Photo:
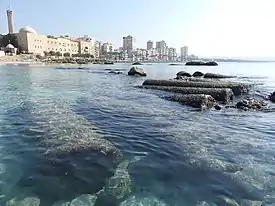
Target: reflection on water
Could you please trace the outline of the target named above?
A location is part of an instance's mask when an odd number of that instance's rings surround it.
[[[0,68],[0,92],[2,97],[0,104],[1,137],[0,142],[0,204],[22,201],[27,201],[42,205],[61,205],[69,202],[73,205],[84,201],[88,205],[96,200],[96,205],[196,205],[255,205],[262,201],[271,206],[275,201],[274,131],[275,122],[271,112],[240,112],[233,110],[221,111],[187,112],[186,108],[174,102],[169,102],[158,97],[157,92],[141,90],[135,87],[143,82],[144,78],[127,77],[126,73],[131,65],[93,65],[86,69],[65,70],[48,67],[34,67],[6,66]],[[274,89],[275,73],[271,71],[275,64],[237,64],[227,63],[214,68],[198,67],[204,72],[220,72],[231,75],[239,75],[239,81],[259,83],[253,91],[270,92]],[[83,137],[104,138],[102,149],[109,142],[123,153],[123,161],[130,160],[137,156],[145,157],[131,164],[120,173],[115,172],[116,166],[109,162],[111,157],[85,149],[89,144],[81,144]],[[106,182],[113,174],[123,174],[129,173],[132,180],[132,194],[117,201],[109,192],[118,190],[103,190],[110,186]],[[173,78],[180,69],[192,73],[198,69],[197,67],[170,67],[165,64],[142,65],[148,74],[148,78],[158,78],[162,79]],[[114,187],[120,186],[123,177],[115,177]],[[110,74],[109,70],[121,70],[126,74]],[[62,156],[57,155],[52,151],[60,151],[59,148],[65,148],[66,153],[62,150]],[[94,193],[102,189],[104,195],[96,197]],[[73,148],[78,148],[77,152],[67,152]]]

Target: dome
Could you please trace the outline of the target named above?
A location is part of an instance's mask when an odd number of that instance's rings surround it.
[[[26,33],[30,33],[37,34],[37,32],[32,28],[28,26],[26,26],[22,28],[19,30],[19,33],[26,32]]]
[[[8,49],[14,49],[15,47],[11,44],[9,44],[5,47]]]

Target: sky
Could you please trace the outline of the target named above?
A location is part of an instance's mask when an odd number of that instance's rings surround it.
[[[189,53],[193,53],[199,56],[253,57],[275,57],[275,0],[269,0],[172,0],[168,1],[162,0],[77,0],[0,0],[0,33],[4,34],[8,32],[6,17],[6,10],[9,8],[13,10],[14,18],[14,24],[17,32],[21,27],[28,25],[32,27],[39,33],[43,34],[60,35],[67,34],[71,36],[78,37],[87,34],[99,40],[111,42],[116,48],[122,45],[122,36],[131,35],[136,38],[136,46],[139,48],[145,48],[148,40],[158,41],[165,40],[169,47],[175,47],[179,53],[180,47],[187,45],[189,48]]]

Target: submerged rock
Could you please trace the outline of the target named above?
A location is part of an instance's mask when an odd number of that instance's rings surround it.
[[[206,78],[214,78],[212,79],[219,78],[234,78],[237,76],[233,76],[218,74],[210,73],[206,73],[206,75],[205,73],[203,77]]]
[[[153,89],[167,91],[175,93],[186,94],[204,94],[211,95],[215,100],[223,102],[227,102],[232,99],[234,95],[232,90],[229,88],[209,88],[191,87],[182,87],[164,86],[145,85],[143,86],[139,86],[142,88],[149,89]]]
[[[153,196],[151,197],[142,197],[136,196],[134,195],[120,203],[119,206],[148,206],[169,206],[166,203],[160,200]]]
[[[80,196],[71,201],[70,206],[91,206],[95,205],[97,198],[97,196],[96,195],[84,194]]]
[[[39,206],[40,204],[40,199],[36,197],[25,197],[27,198],[20,199],[14,198],[6,202],[6,206]]]
[[[141,157],[135,157],[134,159],[130,161],[126,160],[120,163],[117,167],[114,176],[111,177],[107,182],[105,186],[102,190],[98,192],[98,195],[101,196],[108,198],[112,197],[118,200],[122,199],[131,194],[132,190],[132,181],[130,175],[128,171],[128,167],[132,164],[141,159]]]
[[[147,76],[147,75],[144,71],[143,69],[137,67],[133,67],[129,70],[128,75],[133,76]]]
[[[251,85],[242,83],[225,82],[217,81],[207,81],[203,82],[197,81],[187,81],[167,80],[158,80],[148,79],[144,81],[142,85],[146,85],[165,86],[186,87],[192,87],[211,88],[229,88],[233,90],[234,95],[240,95],[244,93],[247,93]]]
[[[192,76],[195,77],[200,77],[204,76],[204,73],[200,72],[201,71],[197,71],[195,72],[194,72]]]
[[[187,106],[190,106],[196,108],[210,108],[214,106],[216,101],[215,100],[211,95],[201,94],[188,94],[184,95],[174,95],[166,97],[163,97],[166,99],[170,101],[175,101]]]
[[[80,194],[92,194],[97,192],[103,188],[105,183],[104,181],[112,176],[116,167],[122,160],[123,156],[120,150],[111,142],[104,138],[100,131],[82,116],[73,112],[65,100],[45,98],[42,101],[32,100],[33,104],[29,110],[34,122],[38,124],[34,129],[39,128],[41,135],[37,135],[32,141],[37,149],[37,153],[38,161],[30,167],[30,173],[25,178],[21,178],[20,183],[23,187],[33,187],[37,195],[43,195],[44,197],[51,198],[53,202],[63,199],[65,195],[70,196],[74,196]],[[41,173],[45,178],[39,178]],[[56,181],[56,185],[50,184]]]

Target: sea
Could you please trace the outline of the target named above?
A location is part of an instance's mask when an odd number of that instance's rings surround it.
[[[145,79],[170,79],[175,77],[177,72],[184,71],[191,73],[197,71],[236,75],[234,81],[256,83],[250,94],[260,99],[262,95],[275,91],[275,63],[221,63],[216,67],[171,66],[167,63],[144,64],[140,66],[147,73],[147,77],[135,77],[126,75],[132,65],[116,63],[112,65],[100,65],[70,66],[0,65],[0,205],[36,205],[49,206],[54,205],[151,206],[220,206],[235,205],[246,206],[275,205],[275,114],[273,109],[262,111],[242,111],[231,109],[195,111],[176,102],[169,102],[162,97],[166,92],[141,89],[135,86],[141,85]],[[99,136],[120,150],[127,165],[112,185],[108,185],[108,173],[115,175],[116,169],[102,163],[100,158],[90,157],[88,150],[71,153],[65,152],[68,147],[76,147],[82,136]],[[115,199],[106,191],[109,186],[119,190],[124,187],[131,187],[130,191],[119,199]],[[102,189],[104,195],[94,203],[87,199]],[[60,150],[55,144],[57,140],[69,146],[64,150]],[[55,150],[61,152],[56,159],[46,154],[55,154]],[[109,72],[111,71],[121,71],[120,75]],[[270,108],[275,106],[269,101]]]

